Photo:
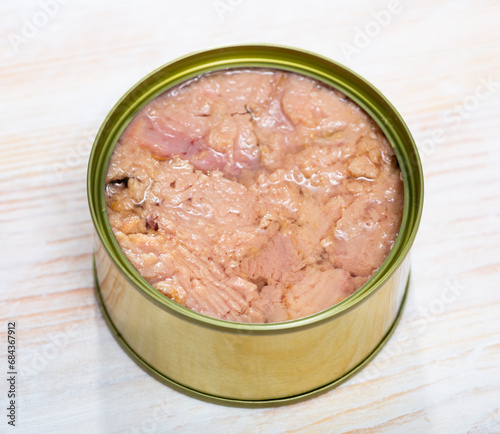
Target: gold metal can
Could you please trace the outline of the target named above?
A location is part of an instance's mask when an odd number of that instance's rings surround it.
[[[409,131],[400,115],[381,93],[365,80],[342,65],[312,53],[286,47],[266,45],[241,45],[203,51],[180,58],[152,72],[124,95],[107,116],[95,140],[88,165],[88,200],[96,232],[94,262],[97,294],[105,317],[117,340],[137,363],[157,378],[178,389],[202,398],[228,403],[248,405],[273,405],[305,398],[334,386],[364,366],[390,337],[400,315],[409,285],[409,253],[418,228],[423,204],[423,176],[417,149]],[[396,241],[388,257],[372,278],[362,287],[348,298],[328,309],[307,317],[287,322],[264,324],[235,323],[208,317],[181,306],[160,293],[147,282],[128,261],[115,239],[107,217],[104,194],[105,177],[110,157],[120,135],[136,113],[147,103],[169,88],[201,74],[218,70],[243,67],[259,67],[285,70],[309,76],[340,90],[365,110],[380,127],[395,150],[403,178],[405,196],[402,224]]]

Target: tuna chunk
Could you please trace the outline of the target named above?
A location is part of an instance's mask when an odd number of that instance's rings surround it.
[[[398,234],[403,208],[403,185],[394,152],[377,126],[359,107],[338,91],[309,78],[286,72],[261,69],[239,69],[203,75],[173,88],[147,104],[133,119],[120,138],[111,158],[106,177],[106,205],[110,223],[118,243],[131,263],[152,286],[175,302],[205,315],[230,321],[255,323],[289,321],[325,310],[349,296],[369,280],[386,258]]]

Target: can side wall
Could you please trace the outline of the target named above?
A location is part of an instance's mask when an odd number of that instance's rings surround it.
[[[276,399],[303,394],[331,383],[349,372],[370,355],[380,343],[394,322],[401,306],[409,274],[409,255],[387,282],[355,306],[313,326],[290,328],[268,333],[248,331],[223,330],[184,319],[155,304],[129,282],[111,259],[96,235],[95,259],[99,288],[106,311],[122,338],[143,361],[175,383],[215,397],[239,400],[261,400]]]

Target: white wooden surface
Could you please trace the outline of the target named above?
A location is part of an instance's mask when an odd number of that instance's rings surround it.
[[[235,433],[325,432],[500,433],[500,34],[500,2],[493,0],[358,1],[226,0],[146,1],[4,0],[0,4],[0,354],[0,431],[31,433],[133,433],[194,432]],[[212,405],[180,394],[145,374],[118,346],[105,325],[95,299],[91,272],[92,228],[86,200],[86,164],[92,140],[107,112],[126,90],[149,71],[187,52],[238,42],[271,42],[308,49],[346,64],[375,84],[401,112],[421,148],[426,180],[425,212],[413,253],[413,284],[402,322],[384,351],[360,374],[330,392],[296,405],[264,409],[244,409]],[[7,426],[6,333],[8,320],[18,321],[18,411],[16,428]]]

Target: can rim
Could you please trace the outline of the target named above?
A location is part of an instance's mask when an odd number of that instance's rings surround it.
[[[378,89],[361,76],[339,63],[311,52],[290,47],[267,44],[244,44],[220,47],[196,52],[178,58],[158,68],[139,81],[124,94],[107,115],[95,139],[90,155],[87,174],[87,192],[89,207],[96,232],[107,253],[123,275],[140,293],[165,311],[203,326],[227,330],[235,330],[257,333],[277,333],[314,326],[341,315],[361,303],[381,287],[394,274],[408,254],[417,232],[423,208],[423,172],[416,145],[407,126],[399,113]],[[175,302],[159,292],[143,278],[128,260],[116,241],[107,216],[104,195],[105,176],[111,154],[119,137],[134,115],[148,102],[169,88],[203,73],[230,68],[259,67],[279,69],[309,76],[340,90],[366,111],[382,130],[395,151],[403,175],[404,191],[404,205],[402,222],[398,236],[387,258],[368,282],[347,298],[325,310],[309,316],[289,321],[272,323],[240,323],[214,318],[198,313]]]

